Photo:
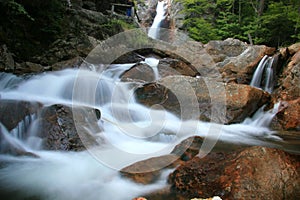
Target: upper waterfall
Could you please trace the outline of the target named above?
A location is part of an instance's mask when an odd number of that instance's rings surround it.
[[[159,30],[161,26],[162,21],[166,19],[168,7],[168,4],[163,0],[160,1],[159,0],[157,6],[156,11],[156,15],[154,19],[153,23],[150,29],[149,28],[148,36],[154,39],[158,39],[159,35]]]

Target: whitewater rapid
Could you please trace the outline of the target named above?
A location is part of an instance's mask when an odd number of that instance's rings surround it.
[[[167,185],[166,181],[169,171],[165,171],[157,182],[146,186],[137,184],[121,176],[118,171],[123,168],[138,161],[157,156],[169,154],[180,141],[191,136],[212,137],[211,132],[218,132],[218,140],[229,144],[260,145],[274,147],[280,147],[281,139],[268,126],[276,112],[276,108],[272,111],[264,112],[262,108],[252,117],[239,124],[224,125],[194,120],[182,121],[176,116],[164,110],[159,110],[148,108],[136,102],[134,96],[134,91],[139,83],[121,81],[120,76],[127,70],[134,66],[134,64],[115,64],[101,72],[84,69],[70,69],[54,72],[49,72],[24,78],[5,73],[0,74],[0,93],[1,99],[23,100],[28,101],[41,102],[44,106],[56,104],[63,104],[68,106],[83,105],[101,110],[101,118],[97,123],[103,132],[99,133],[93,133],[96,139],[99,135],[111,145],[104,145],[100,143],[94,147],[89,147],[88,151],[76,152],[46,151],[42,145],[43,138],[39,138],[34,134],[38,118],[36,115],[29,116],[24,122],[28,128],[17,128],[9,132],[1,124],[1,146],[8,148],[16,148],[22,151],[32,153],[25,156],[19,156],[5,153],[7,149],[3,148],[0,157],[0,192],[7,198],[21,199],[36,197],[47,200],[80,199],[92,200],[97,199],[110,199],[121,200],[130,199],[154,190],[162,188]],[[153,58],[149,58],[142,62],[153,69],[153,73],[158,73],[157,68],[158,61]],[[26,139],[21,135],[29,135]],[[25,127],[21,123],[19,127]],[[21,132],[27,130],[27,134]]]

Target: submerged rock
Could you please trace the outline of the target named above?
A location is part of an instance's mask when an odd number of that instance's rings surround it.
[[[280,150],[261,147],[251,147],[246,149],[228,153],[211,153],[202,159],[196,157],[177,168],[169,177],[169,181],[175,191],[185,195],[190,198],[197,196],[208,197],[218,195],[223,199],[294,199],[299,197],[300,181],[299,173],[300,161],[299,156],[289,154]]]
[[[41,108],[42,104],[38,102],[31,102],[16,100],[1,100],[0,98],[0,113],[1,113],[0,117],[0,121],[8,130],[9,131],[15,128],[18,124],[20,122],[27,116],[31,115],[38,112]]]

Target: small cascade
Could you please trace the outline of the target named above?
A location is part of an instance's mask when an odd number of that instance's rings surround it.
[[[4,72],[0,73],[0,91],[7,89],[8,89],[12,88],[16,86],[21,82],[23,81],[23,79],[13,74],[7,73],[2,73]]]
[[[14,154],[18,154],[22,152],[29,152],[30,150],[20,139],[15,137],[9,133],[9,132],[1,122],[0,125],[0,153],[7,153]]]
[[[14,129],[10,131],[10,132],[13,136],[22,140],[23,140],[27,137],[26,133],[27,133],[30,127],[30,126],[37,117],[36,114],[32,114],[32,115],[25,116],[25,117],[22,121],[21,120],[18,124]]]
[[[242,123],[245,124],[262,127],[269,127],[272,121],[275,116],[280,110],[280,109],[283,105],[282,106],[282,102],[279,102],[274,105],[273,109],[272,109],[268,111],[264,111],[265,106],[261,107],[252,117],[253,118],[248,118]]]
[[[260,88],[268,92],[268,93],[272,93],[275,83],[276,67],[277,63],[276,58],[276,56],[271,57],[266,55],[265,55],[260,62],[257,67],[255,71],[252,79],[250,85],[254,87]]]
[[[156,10],[156,15],[154,19],[153,23],[150,29],[149,28],[148,36],[154,39],[159,39],[159,33],[162,21],[166,19],[168,7],[167,9],[167,3],[163,0],[158,2]]]
[[[159,60],[155,58],[151,57],[147,58],[145,58],[145,61],[141,63],[144,63],[148,65],[152,68],[154,75],[155,80],[158,80],[160,77],[158,69]]]

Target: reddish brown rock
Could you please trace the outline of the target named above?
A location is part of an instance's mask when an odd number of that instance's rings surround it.
[[[174,148],[171,153],[180,156],[181,161],[186,161],[190,160],[196,156],[199,152],[203,143],[204,140],[205,139],[199,136],[192,136],[182,141],[174,147]],[[242,146],[237,144],[233,144],[229,145],[220,140],[215,144],[214,149],[215,150],[219,149],[223,151],[226,149],[226,151],[230,151],[240,149],[246,148]]]
[[[300,179],[299,174],[300,160],[299,156],[289,154],[281,150],[273,149],[262,147],[251,147],[246,149],[228,153],[211,153],[207,156],[201,159],[196,157],[177,168],[170,176],[169,180],[174,190],[181,193],[190,198],[197,196],[204,197],[209,197],[218,195],[223,199],[281,199],[297,199],[300,194]]]
[[[149,159],[137,162],[129,166],[122,169],[120,173],[125,177],[129,178],[135,182],[143,184],[148,184],[152,183],[158,179],[161,173],[161,170],[167,168],[171,168],[177,166],[180,162],[180,160],[178,156],[174,155],[167,155],[163,156],[150,158]]]
[[[280,86],[275,95],[277,99],[283,100],[285,101],[294,100],[298,98],[300,94],[300,49],[298,52],[293,55],[290,61],[286,67],[284,68],[282,73],[278,80]]]
[[[300,42],[298,43],[296,43],[292,45],[287,48],[290,54],[292,54],[292,55],[299,51],[300,51]]]
[[[203,138],[198,136],[193,136],[184,140],[174,147],[174,148],[171,153],[180,156],[180,157],[181,160],[186,161],[191,159],[197,155],[198,154],[202,144],[203,140]]]
[[[148,200],[187,200],[187,198],[183,195],[174,191],[169,186],[162,189],[155,191],[152,192],[144,195]]]
[[[230,123],[241,122],[247,117],[252,115],[256,110],[270,99],[270,95],[259,89],[251,87],[247,85],[235,84],[228,84],[228,85],[218,82],[213,79],[201,79],[183,76],[170,76],[153,83],[144,85],[143,87],[137,89],[135,93],[138,101],[147,106],[151,106],[155,104],[159,104],[165,108],[183,119],[199,119],[207,121],[213,120],[212,121],[224,123]]]
[[[285,106],[275,117],[272,122],[272,128],[283,130],[300,130],[300,96],[298,99],[290,101],[286,101],[284,102]]]
[[[229,122],[240,122],[244,120],[245,118],[250,116],[259,108],[270,100],[270,95],[266,92],[259,89],[253,88],[247,85],[235,84],[230,84],[226,86],[226,117]]]
[[[283,101],[287,105],[285,109],[278,113],[272,122],[272,128],[283,130],[299,130],[300,128],[300,86],[300,42],[287,48],[286,52],[286,56],[289,61],[287,65],[283,69],[282,73],[279,77],[278,83],[279,87],[274,92],[275,101]],[[290,58],[287,56],[291,56]]]

